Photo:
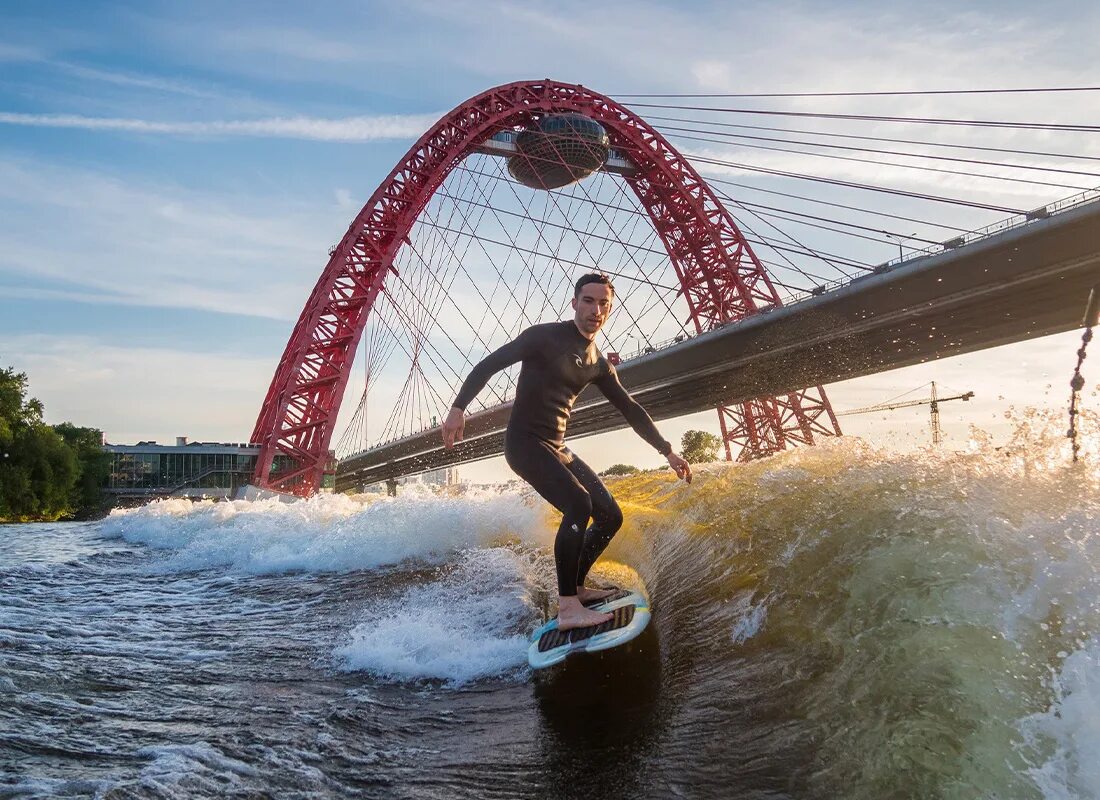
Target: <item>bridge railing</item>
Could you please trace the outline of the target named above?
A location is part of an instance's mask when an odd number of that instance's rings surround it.
[[[1100,199],[1100,188],[1083,191],[1025,213],[1015,214],[983,227],[959,235],[942,243],[921,248],[911,248],[912,252],[922,255],[930,255],[971,244],[994,235],[1035,222],[1090,202]],[[912,254],[885,261],[877,267],[875,271],[881,271],[911,260],[916,256]]]

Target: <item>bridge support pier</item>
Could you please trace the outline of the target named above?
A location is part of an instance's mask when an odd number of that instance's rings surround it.
[[[387,495],[391,497],[397,497],[397,488],[398,484],[396,479],[392,478],[388,478],[386,481]]]

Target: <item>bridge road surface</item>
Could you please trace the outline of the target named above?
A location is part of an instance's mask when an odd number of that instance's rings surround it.
[[[1100,200],[1094,200],[959,247],[886,267],[830,291],[787,306],[773,308],[619,365],[621,381],[657,421],[765,395],[774,395],[1079,328],[1090,288],[1100,283]],[[339,462],[336,491],[500,455],[511,404],[501,405],[467,417],[464,441],[445,451],[438,427],[366,450]],[[575,438],[626,427],[625,421],[592,385],[577,399],[567,436]]]

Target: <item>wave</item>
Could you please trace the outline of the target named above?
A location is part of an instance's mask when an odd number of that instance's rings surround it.
[[[223,567],[254,574],[293,572],[336,572],[380,568],[411,559],[440,561],[461,550],[513,539],[543,545],[549,536],[544,509],[520,495],[476,490],[460,496],[447,497],[407,492],[396,498],[355,499],[342,495],[321,494],[303,502],[283,503],[278,500],[193,503],[182,499],[160,500],[135,509],[114,511],[101,525],[103,535],[171,552],[168,567],[183,570]]]
[[[662,678],[667,690],[702,720],[688,735],[699,771],[720,758],[710,740],[782,761],[805,796],[1100,797],[1100,733],[1096,633],[1100,628],[1100,491],[1090,470],[1066,466],[1062,441],[1032,439],[1032,446],[997,450],[976,440],[970,453],[925,451],[901,456],[849,438],[746,465],[704,467],[695,486],[682,489],[663,477],[641,476],[616,483],[616,495],[644,499],[651,511],[632,533],[641,571],[654,596],[655,619],[671,667]],[[734,721],[744,716],[743,703],[756,709],[741,742]]]
[[[1057,798],[1100,797],[1100,535],[1100,485],[1092,469],[1094,443],[1088,443],[1085,466],[1069,467],[1061,420],[1037,415],[1022,421],[1018,435],[1000,449],[976,430],[966,452],[925,450],[901,455],[849,437],[748,464],[702,466],[690,487],[665,472],[618,479],[610,484],[628,520],[605,555],[638,571],[653,601],[660,713],[652,722],[661,757],[647,759],[647,780],[670,786],[686,773],[703,785],[741,775],[741,788],[806,797],[880,798],[885,796]],[[103,524],[107,534],[164,550],[172,569],[219,567],[246,573],[333,572],[401,567],[403,579],[348,617],[346,634],[332,651],[338,670],[362,670],[388,681],[438,680],[453,687],[474,681],[527,679],[524,636],[541,619],[554,576],[549,549],[554,525],[545,504],[519,493],[483,491],[457,497],[420,495],[369,501],[327,495],[304,503],[203,504],[169,501],[114,515]]]
[[[369,611],[369,620],[358,624],[349,634],[350,641],[334,653],[344,670],[366,670],[383,677],[401,680],[440,679],[456,686],[491,675],[515,674],[526,667],[527,634],[540,618],[538,596],[546,596],[538,576],[550,574],[545,564],[538,568],[538,559],[502,547],[463,552],[459,561],[440,578],[410,588],[394,598],[374,605]]]

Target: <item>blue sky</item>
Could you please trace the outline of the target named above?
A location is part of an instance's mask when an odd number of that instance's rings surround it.
[[[50,418],[102,427],[113,442],[176,436],[237,441],[246,438],[291,327],[333,245],[366,199],[419,134],[443,113],[484,88],[518,79],[545,76],[583,83],[611,95],[642,92],[801,91],[1087,85],[1100,83],[1093,57],[1100,17],[1092,4],[931,4],[815,4],[455,2],[224,3],[90,2],[0,4],[0,363],[26,371]],[[970,423],[1002,430],[1009,405],[1062,406],[1077,336],[1067,335],[831,387],[837,408],[877,402],[933,379],[979,393],[978,403],[946,414],[947,429],[961,442]],[[985,101],[912,99],[875,105],[884,113],[966,115],[1099,123],[1094,95]],[[916,442],[925,418],[900,414],[888,420],[848,418],[848,431]],[[608,435],[594,460],[654,460],[626,433]],[[1037,206],[1072,192],[1011,187],[987,198],[1017,207]],[[961,178],[907,178],[916,187],[956,193],[969,186]],[[708,415],[667,424],[670,439],[689,426],[714,426]],[[1075,152],[1100,154],[1085,136],[1057,141]],[[473,476],[504,475],[500,465],[473,468]],[[868,247],[867,258],[890,258],[889,249]],[[834,101],[829,110],[853,110],[849,101]],[[986,133],[1009,146],[1014,134]],[[958,216],[964,227],[989,220]]]

